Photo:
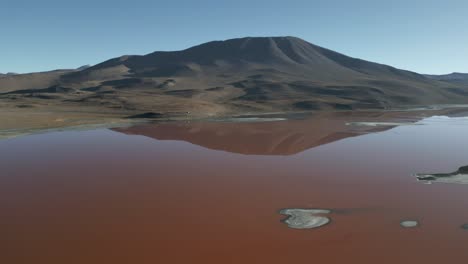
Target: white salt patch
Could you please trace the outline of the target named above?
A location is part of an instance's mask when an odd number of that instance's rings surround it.
[[[415,125],[415,123],[401,122],[349,122],[351,123],[346,123],[346,125],[351,126],[351,125],[356,126],[368,126],[372,127],[383,126],[402,126]]]
[[[405,220],[407,221],[403,221],[399,224],[403,227],[406,228],[414,228],[419,226],[419,222],[418,221],[410,220]]]
[[[281,214],[289,216],[283,222],[287,224],[289,228],[300,229],[308,229],[317,228],[325,225],[330,222],[330,218],[320,215],[324,214],[328,214],[332,212],[330,210],[318,209],[297,209],[291,208],[293,209],[284,209],[280,211],[280,215]]]

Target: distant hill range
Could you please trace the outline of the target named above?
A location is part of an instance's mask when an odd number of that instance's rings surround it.
[[[209,42],[182,51],[156,52],[141,56],[124,56],[112,59],[90,67],[86,66],[73,70],[59,70],[50,72],[0,76],[0,100],[12,100],[34,104],[52,104],[89,106],[121,111],[170,113],[187,112],[203,115],[262,112],[324,110],[384,109],[435,104],[457,104],[468,103],[467,74],[455,74],[441,76],[425,75],[350,57],[315,45],[294,37],[249,37],[245,38]]]
[[[13,75],[17,75],[18,74],[13,72],[9,72],[7,73],[0,73],[0,76],[11,75],[9,76]]]
[[[452,74],[440,75],[424,75],[427,77],[431,79],[442,81],[446,81],[451,82],[468,84],[468,73],[450,73]]]

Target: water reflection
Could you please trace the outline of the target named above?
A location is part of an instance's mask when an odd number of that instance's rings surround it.
[[[373,132],[385,131],[394,127],[399,123],[383,123],[383,125],[363,126],[352,123],[358,121],[386,121],[391,120],[407,122],[415,121],[421,118],[413,113],[383,112],[378,113],[366,112],[358,113],[331,112],[317,114],[307,119],[272,122],[201,122],[179,123],[163,123],[137,126],[128,128],[117,128],[112,130],[129,135],[140,135],[160,140],[176,140],[185,141],[211,149],[250,155],[293,155],[318,146],[346,138],[353,137]]]

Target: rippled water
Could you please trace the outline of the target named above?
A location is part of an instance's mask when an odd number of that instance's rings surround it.
[[[303,120],[250,123],[171,123],[122,128],[48,133],[0,141],[0,263],[312,263],[466,263],[468,231],[461,227],[468,223],[468,184],[424,184],[414,176],[419,173],[450,173],[468,164],[468,118],[433,117],[424,119],[414,125],[396,126],[377,126],[345,125],[354,122],[393,122],[375,115],[325,115]],[[291,229],[281,221],[285,217],[278,212],[284,208],[328,209],[331,222],[317,229]],[[401,228],[400,222],[412,219],[420,224],[414,228]],[[397,121],[407,123],[407,119],[398,116]]]

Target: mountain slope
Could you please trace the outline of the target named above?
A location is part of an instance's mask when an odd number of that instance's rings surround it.
[[[312,44],[294,37],[257,37],[208,42],[182,51],[166,52],[156,52],[142,56],[124,56],[112,59],[88,68],[62,74],[53,79],[25,87],[15,86],[15,90],[22,89],[43,89],[31,96],[48,92],[47,84],[61,87],[51,96],[63,103],[90,106],[103,106],[109,109],[118,109],[131,111],[176,112],[190,112],[202,115],[259,112],[317,110],[344,110],[373,108],[384,109],[417,105],[463,103],[468,103],[468,92],[465,96],[465,87],[457,83],[436,80],[413,72],[397,69],[390,66],[353,58]],[[9,91],[8,97],[20,98],[19,93],[3,87],[5,83],[0,77],[0,91]]]

